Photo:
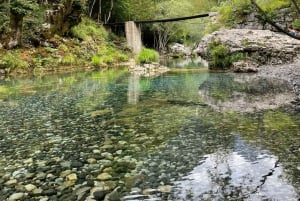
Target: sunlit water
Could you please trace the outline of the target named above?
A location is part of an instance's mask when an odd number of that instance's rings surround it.
[[[44,198],[51,200],[77,200],[79,195],[85,197],[91,196],[90,189],[98,185],[101,180],[98,175],[107,171],[112,177],[104,182],[112,185],[112,190],[118,186],[122,186],[122,196],[128,196],[133,189],[161,189],[161,192],[146,198],[154,200],[282,200],[299,200],[300,176],[300,113],[287,105],[294,97],[288,84],[279,80],[270,80],[253,75],[223,74],[214,74],[200,68],[199,71],[171,72],[152,78],[143,78],[123,70],[109,70],[102,72],[90,72],[51,76],[2,80],[0,88],[0,200],[4,200],[18,192],[24,192],[21,200],[38,200]],[[31,183],[40,191],[30,191],[23,187]],[[73,180],[64,172],[77,174],[77,178]],[[85,193],[80,193],[87,186]]]

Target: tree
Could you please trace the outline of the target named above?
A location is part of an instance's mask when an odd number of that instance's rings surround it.
[[[33,1],[27,0],[11,0],[9,4],[10,14],[10,18],[8,39],[6,40],[4,45],[9,49],[16,47],[21,45],[22,32],[23,20],[24,16],[25,16],[37,8],[37,4]]]

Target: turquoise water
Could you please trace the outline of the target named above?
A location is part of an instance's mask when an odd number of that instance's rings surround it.
[[[146,198],[160,200],[299,200],[300,181],[300,112],[287,105],[294,97],[288,84],[279,80],[271,80],[250,74],[219,74],[209,73],[202,67],[198,71],[174,71],[152,78],[145,78],[128,73],[126,69],[112,69],[101,72],[86,72],[26,78],[1,80],[0,89],[0,200],[4,200],[16,193],[23,193],[20,200],[38,200],[45,198],[52,200],[81,200],[93,195],[93,188],[106,186],[108,193],[118,188],[122,196],[132,195],[138,188],[141,192],[146,189],[160,189],[159,193]],[[35,185],[35,191],[24,187],[29,184]],[[99,176],[105,172],[111,177],[104,178]]]

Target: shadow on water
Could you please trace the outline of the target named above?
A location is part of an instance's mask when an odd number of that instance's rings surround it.
[[[74,73],[65,75],[2,81],[0,90],[0,200],[5,200],[15,193],[22,192],[23,200],[48,198],[54,200],[75,200],[94,196],[92,189],[103,187],[109,188],[107,194],[118,187],[122,188],[122,195],[135,201],[139,198],[157,200],[295,200],[299,199],[300,179],[300,135],[300,113],[287,106],[293,96],[289,87],[283,81],[262,79],[253,75],[219,74],[192,71],[167,73],[154,78],[141,77],[128,73],[126,69],[115,69],[102,72]],[[28,183],[36,186],[40,193],[27,193],[25,187]]]

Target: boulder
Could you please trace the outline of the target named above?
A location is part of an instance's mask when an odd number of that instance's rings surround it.
[[[262,65],[270,65],[285,64],[292,63],[299,55],[300,45],[300,41],[283,34],[273,32],[269,30],[260,30],[238,29],[232,29],[228,30],[223,30],[217,31],[205,36],[200,42],[194,52],[199,55],[210,63],[212,59],[210,56],[209,44],[213,41],[218,41],[227,48],[230,55],[241,53],[245,56],[243,63],[238,63],[232,66],[232,70],[243,72],[244,71],[254,71],[253,66],[258,67]],[[245,67],[247,68],[252,65],[251,69],[246,70],[242,69]]]
[[[169,47],[170,51],[172,57],[189,56],[191,56],[191,48],[187,47],[182,44],[178,43],[175,43]]]

